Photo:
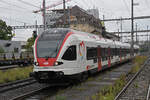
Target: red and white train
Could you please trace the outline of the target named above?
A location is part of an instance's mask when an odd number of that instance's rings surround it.
[[[68,80],[77,79],[81,80],[87,78],[88,74],[98,72],[106,68],[110,68],[112,65],[116,64],[121,63],[130,59],[131,59],[130,52],[130,44],[111,40],[99,37],[98,35],[90,34],[91,33],[82,32],[70,29],[62,28],[53,28],[55,29],[50,29],[45,31],[39,36],[37,38],[34,45],[34,67],[33,71],[30,75],[40,82],[45,82],[45,80],[51,82],[55,80],[62,80],[66,79]],[[134,46],[134,56],[138,55],[139,46],[135,45]]]

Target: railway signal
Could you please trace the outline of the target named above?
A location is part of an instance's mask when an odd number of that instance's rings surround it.
[[[33,37],[36,38],[37,36],[37,31],[34,30],[33,33]]]

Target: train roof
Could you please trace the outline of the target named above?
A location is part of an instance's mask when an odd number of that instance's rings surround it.
[[[101,45],[105,47],[120,48],[127,48],[129,49],[131,47],[129,43],[126,43],[118,41],[108,39],[101,37],[98,35],[93,34],[85,32],[75,30],[68,28],[51,28],[43,32],[43,34],[52,32],[53,31],[59,32],[64,34],[64,35],[68,33],[69,32],[73,32],[74,34],[74,36],[76,36],[78,40],[84,41],[97,43],[98,44],[103,44]],[[134,48],[137,49],[140,47],[138,45],[134,45]]]
[[[130,44],[121,42],[120,41],[116,41],[104,38],[101,37],[97,35],[89,33],[77,31],[76,30],[72,30],[75,34],[76,32],[76,36],[77,36],[79,40],[84,41],[93,42],[105,45],[105,47],[111,47],[114,48],[112,47],[117,48],[130,48]]]

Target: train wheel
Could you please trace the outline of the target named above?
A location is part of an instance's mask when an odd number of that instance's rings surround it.
[[[82,75],[82,82],[87,80],[88,78],[88,72],[84,72]]]
[[[88,78],[88,72],[83,72],[80,76],[78,80],[80,81],[78,82],[83,82],[87,80]]]

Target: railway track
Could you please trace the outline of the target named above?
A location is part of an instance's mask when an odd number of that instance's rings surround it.
[[[20,85],[18,88],[15,82],[14,85],[10,84],[12,85],[6,84],[2,86],[1,84],[0,88],[3,87],[3,86],[9,88],[6,86],[11,86],[10,88],[6,90],[6,89],[0,91],[0,100],[4,100],[2,99],[9,100],[24,100],[24,98],[27,99],[35,99],[35,97],[39,97],[37,100],[40,100],[41,98],[38,96],[42,93],[44,93],[43,95],[47,97],[50,94],[54,94],[49,97],[53,100],[55,100],[54,97],[57,93],[59,89],[60,90],[66,91],[61,95],[64,95],[68,98],[65,100],[83,100],[83,96],[85,99],[85,93],[87,97],[87,95],[89,95],[94,92],[99,91],[100,87],[104,87],[105,85],[109,85],[114,83],[115,80],[119,79],[120,75],[124,74],[128,74],[129,70],[130,70],[132,65],[131,62],[124,64],[120,67],[115,67],[105,72],[105,71],[96,76],[96,78],[94,75],[94,80],[85,82],[82,86],[76,86],[77,88],[78,89],[74,91],[74,87],[72,90],[69,85],[69,90],[65,88],[66,89],[62,88],[57,89],[54,87],[61,85],[59,84],[39,84],[36,82],[32,84],[29,84],[29,81],[24,83],[25,82],[20,83]],[[43,92],[43,88],[44,89],[48,90],[45,92]],[[27,83],[27,85],[21,85],[21,84],[24,84]],[[89,89],[84,89],[86,87]],[[66,85],[68,84],[64,84],[62,85]],[[131,99],[127,99],[125,100],[129,100]],[[149,94],[148,91],[147,94]],[[76,98],[73,97],[76,96]],[[146,65],[148,64],[143,64]],[[11,87],[12,86],[15,87]],[[73,95],[72,93],[73,91]],[[84,91],[85,90],[87,91]]]
[[[10,65],[8,66],[0,66],[0,70],[5,70],[17,68],[22,68],[30,66],[28,65],[29,66],[24,66],[14,65]]]
[[[64,91],[60,94],[59,94],[61,98],[65,97],[66,99],[64,100],[85,100],[86,96],[89,96],[94,93],[97,93],[97,91],[100,91],[100,87],[102,89],[104,87],[108,85],[108,86],[114,84],[114,82],[118,79],[119,79],[122,74],[128,74],[129,71],[132,67],[131,68],[132,64],[133,63],[129,62],[122,65],[119,65],[108,70],[106,70],[93,76],[90,76],[89,80],[88,80],[85,82],[81,83],[82,85],[78,84],[80,85],[74,86],[68,86],[68,88],[59,88],[58,90],[52,89],[51,88],[47,90],[40,92],[37,93],[31,96],[28,96],[24,99],[20,99],[23,100],[33,100],[31,99],[38,100],[42,100],[47,98],[51,100],[56,100],[56,98],[55,98],[59,92]],[[88,99],[86,100],[90,100],[92,99]]]
[[[12,96],[13,96],[14,92],[15,94],[15,90],[18,90],[24,87],[35,84],[38,82],[32,78],[27,78],[29,79],[20,80],[13,82],[2,84],[0,84],[0,100],[4,100],[2,99],[6,100],[10,100],[10,98],[6,95],[10,93],[12,94]],[[12,98],[14,98],[12,97],[10,97]]]
[[[35,93],[43,90],[44,89],[51,87],[58,86],[56,85],[60,86],[60,84],[41,84],[37,83],[37,81],[32,78],[28,78],[28,79],[16,81],[14,82],[3,84],[0,85],[0,100],[19,100],[27,96],[29,96]],[[62,85],[66,85],[68,84],[64,84]]]
[[[146,100],[150,100],[150,83],[149,86],[147,94]]]
[[[11,69],[19,67],[18,65],[10,65],[8,66],[0,66],[0,70],[4,70]]]
[[[4,92],[18,88],[28,85],[35,83],[37,82],[33,79],[31,78],[27,78],[29,79],[20,80],[13,82],[2,84],[0,84],[0,93],[4,93]]]
[[[150,73],[149,75],[150,69],[150,57],[143,65],[141,68],[131,79],[121,91],[115,98],[114,100],[150,100],[150,96],[149,98],[150,92],[150,84],[149,86],[150,82],[149,84],[150,80]]]
[[[145,69],[141,69],[136,76],[136,77],[133,74],[131,75],[128,74],[131,69],[133,65],[130,61],[129,63],[124,64],[120,66],[119,64],[117,68],[117,66],[113,68],[108,71],[109,70],[104,71],[93,77],[90,78],[92,78],[91,82],[90,79],[88,82],[88,80],[84,83],[81,84],[81,85],[70,88],[70,85],[68,89],[62,89],[61,93],[57,92],[54,93],[56,94],[50,95],[50,94],[55,92],[53,91],[52,93],[51,89],[44,91],[38,93],[34,95],[33,95],[21,100],[33,100],[31,99],[38,100],[46,100],[44,99],[56,100],[56,97],[65,98],[65,100],[96,100],[98,99],[87,98],[88,96],[92,96],[93,93],[97,93],[97,91],[101,91],[105,86],[113,85],[116,80],[118,80],[121,75],[129,75],[129,79],[131,79],[133,77],[135,78]],[[145,66],[149,66],[150,60],[149,58],[144,64],[142,67],[143,68],[145,68]],[[123,99],[123,98],[119,100],[147,100],[145,99]],[[148,99],[149,97],[148,88],[146,89],[147,97]],[[145,97],[146,99],[146,94]],[[118,100],[117,98],[116,100]],[[149,90],[150,92],[150,89]]]

